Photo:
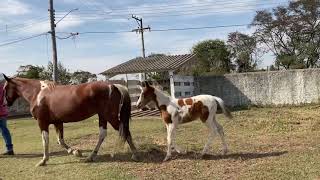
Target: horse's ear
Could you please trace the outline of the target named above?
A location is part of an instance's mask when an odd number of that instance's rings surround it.
[[[142,87],[150,87],[149,83],[147,81],[143,81],[141,84]]]
[[[145,81],[145,87],[148,87],[146,88],[150,87],[150,83],[149,85],[148,81]]]
[[[8,82],[10,82],[12,80],[4,74],[3,75],[4,79]]]

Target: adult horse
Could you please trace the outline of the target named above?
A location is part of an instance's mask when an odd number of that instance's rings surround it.
[[[41,131],[44,150],[43,158],[36,166],[41,166],[45,165],[49,158],[48,150],[49,138],[49,125],[54,124],[57,133],[58,143],[70,153],[81,156],[81,154],[79,150],[71,148],[64,142],[63,131],[63,123],[76,122],[86,119],[98,113],[99,121],[99,139],[95,148],[88,157],[87,161],[93,161],[97,154],[100,147],[106,136],[107,122],[111,124],[114,129],[118,130],[120,136],[123,141],[127,141],[133,154],[131,159],[136,159],[136,149],[132,141],[131,134],[129,130],[129,122],[131,114],[131,101],[127,90],[124,86],[115,84],[114,85],[103,82],[94,82],[77,85],[57,85],[53,82],[36,80],[21,78],[9,78],[4,75],[6,82],[4,87],[5,91],[5,99],[10,107],[18,97],[23,97],[30,105],[30,112],[37,121]]]
[[[180,154],[183,150],[178,147],[175,143],[175,137],[176,129],[179,124],[186,123],[199,119],[208,127],[209,131],[209,135],[207,143],[205,145],[201,155],[204,156],[212,143],[214,135],[217,133],[219,134],[222,141],[223,147],[223,154],[227,153],[228,149],[227,145],[224,138],[224,133],[223,128],[216,120],[216,114],[218,103],[221,108],[225,116],[231,119],[232,116],[229,110],[225,107],[224,102],[221,98],[209,95],[201,95],[190,97],[191,98],[179,99],[171,98],[170,96],[156,88],[152,87],[148,82],[143,82],[143,88],[141,88],[142,91],[139,98],[137,102],[137,107],[141,108],[151,102],[154,102],[161,112],[161,116],[167,128],[167,144],[168,144],[166,157],[163,161],[169,160],[171,156],[172,148],[176,150]]]

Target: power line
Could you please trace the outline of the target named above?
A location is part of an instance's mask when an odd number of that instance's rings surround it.
[[[21,38],[8,42],[0,44],[0,47],[6,46],[17,43],[31,39],[39,37],[43,35],[46,35],[47,33],[47,32],[45,33],[37,34],[32,36]]]
[[[169,12],[165,13],[166,12],[142,13],[136,13],[143,16],[146,15],[148,16],[144,18],[163,17],[183,16],[187,16],[206,15],[215,14],[233,12],[239,12],[253,10],[257,10],[257,8],[248,8],[247,7],[243,8],[234,10],[227,10],[210,11],[208,10],[213,10],[215,9],[209,8],[194,10],[179,11],[171,12],[175,14],[170,14]],[[129,14],[121,14],[123,15],[117,14],[113,14],[107,15],[110,17],[106,17],[94,15],[80,16],[82,19],[87,20],[114,20],[115,18],[118,19],[125,19],[125,17],[129,17],[131,14],[127,13]],[[267,7],[263,7],[263,9],[269,9],[273,7],[265,8]],[[71,20],[72,22],[72,18],[67,20]],[[199,11],[201,12],[196,12]]]
[[[153,32],[157,32],[174,31],[182,31],[193,30],[210,29],[225,28],[234,27],[251,26],[260,25],[264,25],[262,24],[255,24],[250,23],[246,24],[240,24],[222,25],[212,26],[194,27],[176,28],[158,29],[153,29],[149,31]],[[85,32],[78,32],[79,35],[84,34],[112,34],[127,33],[131,33],[134,31],[89,31]],[[65,32],[56,32],[59,33],[65,34],[69,34],[71,33]]]
[[[197,7],[201,6],[220,5],[228,5],[234,7],[234,5],[240,4],[244,4],[248,5],[248,3],[255,3],[252,5],[257,5],[256,0],[252,0],[239,2],[235,2],[232,0],[223,0],[219,1],[210,2],[200,3],[189,3],[171,4],[157,4],[156,6],[154,5],[138,6],[134,6],[127,8],[112,8],[113,11],[121,11],[140,10],[144,10],[153,11],[158,9],[162,10],[160,9],[181,8],[179,7],[187,8],[184,6]],[[93,11],[100,11],[98,10],[94,10],[90,9],[92,10],[88,10],[88,12]],[[278,2],[280,1],[275,1]]]

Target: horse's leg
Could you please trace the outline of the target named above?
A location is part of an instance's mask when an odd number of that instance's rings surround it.
[[[132,158],[131,156],[132,160],[137,161],[139,160],[137,156],[137,150],[132,140],[132,137],[130,131],[128,132],[128,136],[126,140],[127,140],[127,144],[128,143],[132,153]]]
[[[173,137],[173,133],[174,134],[176,130],[176,126],[175,122],[173,122],[167,125],[167,152],[166,156],[163,161],[167,161],[171,158],[172,154],[172,142],[174,141]]]
[[[224,137],[224,131],[222,126],[216,121],[215,116],[213,119],[213,123],[214,127],[218,133],[221,139],[223,147],[223,154],[226,154],[228,151],[228,147]]]
[[[209,115],[209,116],[205,122],[205,124],[207,127],[209,131],[209,134],[207,142],[205,145],[201,154],[201,158],[202,157],[206,154],[208,150],[211,146],[213,142],[215,134],[215,130],[213,126],[213,122],[212,118],[213,119],[212,115]]]
[[[99,113],[99,138],[97,144],[95,148],[87,158],[86,160],[87,162],[91,162],[95,160],[95,158],[97,155],[101,145],[103,142],[107,134],[107,120],[104,115],[100,115]]]
[[[57,123],[59,124],[54,124],[56,132],[58,144],[62,147],[66,149],[69,154],[71,154],[71,153],[76,156],[79,157],[83,156],[82,155],[80,151],[81,150],[71,148],[71,147],[66,144],[64,140],[64,136],[63,123]]]
[[[41,130],[42,137],[42,141],[44,150],[43,159],[35,166],[42,166],[46,165],[46,163],[49,159],[49,134],[48,127],[49,125],[45,123],[41,122],[40,118],[38,121],[39,121],[39,125]]]

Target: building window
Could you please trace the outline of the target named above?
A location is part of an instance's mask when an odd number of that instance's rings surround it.
[[[191,94],[191,92],[185,92],[185,96],[190,96]]]
[[[182,95],[182,93],[180,92],[175,92],[175,97],[181,97]]]
[[[184,82],[184,86],[190,86],[190,82]]]
[[[181,82],[174,82],[174,86],[181,86]]]

